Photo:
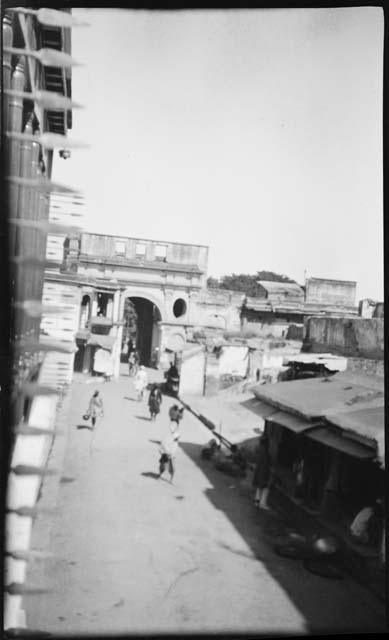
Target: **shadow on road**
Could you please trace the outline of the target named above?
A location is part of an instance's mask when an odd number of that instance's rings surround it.
[[[216,470],[212,462],[201,458],[202,445],[180,441],[180,447],[201,469],[212,487],[205,490],[205,494],[215,508],[222,511],[228,518],[249,548],[251,553],[229,547],[222,541],[216,542],[219,546],[236,554],[252,558],[253,562],[261,562],[273,578],[288,595],[290,600],[305,619],[308,633],[321,632],[353,632],[382,631],[383,618],[367,620],[367,611],[364,618],[365,629],[361,626],[352,627],[350,621],[354,619],[352,612],[355,605],[351,600],[347,580],[339,582],[319,577],[313,579],[298,560],[281,558],[274,552],[274,546],[295,528],[286,519],[274,510],[262,511],[255,509],[252,500],[252,490],[249,478],[242,481]],[[326,593],[330,602],[326,602]]]
[[[141,474],[142,476],[154,479],[159,479],[159,474],[154,472],[142,472]]]

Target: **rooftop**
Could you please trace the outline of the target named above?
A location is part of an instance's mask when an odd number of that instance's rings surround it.
[[[265,289],[269,293],[275,293],[279,295],[292,296],[290,295],[297,296],[304,298],[304,292],[298,284],[294,283],[271,281],[265,281],[261,280],[256,282]]]
[[[104,265],[112,265],[129,267],[141,269],[148,269],[160,271],[177,271],[190,273],[201,274],[205,271],[195,264],[176,263],[168,261],[154,260],[149,260],[142,258],[127,258],[123,256],[102,257],[98,255],[80,253],[79,258],[79,263],[92,263]]]
[[[374,376],[351,376],[346,372],[335,374],[329,378],[317,378],[291,381],[265,385],[258,385],[253,388],[253,393],[257,398],[278,408],[301,416],[307,419],[313,419],[325,416],[328,413],[345,412],[365,408],[384,406],[384,380]]]
[[[314,277],[310,277],[306,279],[307,283],[311,281],[318,282],[323,282],[352,285],[357,285],[357,281],[350,281],[337,279],[321,278]]]
[[[334,374],[329,378],[317,378],[278,383],[267,385],[258,385],[253,388],[253,393],[258,400],[290,414],[299,416],[311,421],[320,419],[345,431],[349,431],[365,440],[370,441],[372,446],[376,446],[379,460],[384,464],[385,452],[384,433],[385,429],[384,412],[384,382],[383,378],[361,374],[356,375],[345,372]]]
[[[208,249],[210,247],[207,245],[197,244],[185,242],[177,242],[169,240],[164,240],[145,238],[141,238],[130,236],[126,236],[117,234],[99,233],[85,231],[80,235],[87,236],[95,236],[108,237],[113,238],[118,241],[125,240],[134,240],[138,242],[151,242],[157,244],[179,245],[180,246],[184,245],[187,246],[199,247]]]

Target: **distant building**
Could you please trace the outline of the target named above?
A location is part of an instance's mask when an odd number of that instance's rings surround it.
[[[355,305],[356,289],[357,283],[353,281],[348,281],[310,277],[306,281],[305,303],[310,304],[336,306],[343,308],[347,308],[354,309]]]
[[[364,318],[384,318],[384,306],[383,302],[378,302],[374,300],[370,299],[364,299],[359,302],[359,315]]]
[[[241,319],[242,329],[256,333],[264,336],[268,335],[293,339],[302,339],[304,321],[310,316],[357,316],[358,312],[355,302],[356,283],[347,281],[309,278],[304,288],[295,283],[258,281],[257,297],[246,297],[241,308]]]

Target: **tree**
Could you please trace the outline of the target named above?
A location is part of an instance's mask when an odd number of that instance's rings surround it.
[[[247,274],[234,274],[222,276],[219,281],[216,278],[208,277],[207,284],[209,288],[214,288],[227,289],[242,292],[251,297],[256,297],[257,293],[257,282],[260,280],[295,283],[295,281],[284,275],[281,275],[271,271],[262,270],[253,275]]]
[[[207,287],[210,288],[220,288],[219,280],[218,279],[213,277],[209,277],[207,280]]]

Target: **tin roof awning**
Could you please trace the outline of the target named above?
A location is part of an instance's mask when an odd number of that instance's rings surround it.
[[[109,318],[107,318],[103,316],[95,316],[90,319],[90,325],[101,326],[107,326],[111,327],[113,324],[113,320]]]
[[[361,459],[374,459],[376,456],[376,448],[367,446],[350,438],[347,433],[340,431],[339,432],[335,431],[330,427],[321,427],[308,432],[306,436],[324,445],[342,452],[353,457]]]
[[[95,346],[111,351],[113,346],[115,342],[115,336],[109,336],[96,334],[92,334],[88,340],[87,344],[91,346]]]
[[[346,412],[328,413],[325,416],[326,421],[346,431],[351,431],[363,437],[372,446],[378,446],[378,458],[381,464],[385,464],[385,408],[383,403],[376,406],[372,402],[372,406]]]
[[[274,423],[278,424],[289,429],[298,434],[314,428],[323,423],[318,422],[320,421],[312,422],[306,420],[295,415],[280,411],[278,411],[268,417],[268,421]]]
[[[376,385],[368,376],[360,377],[355,383],[346,373],[337,373],[328,378],[318,378],[281,382],[265,385],[258,385],[253,388],[253,393],[258,399],[274,406],[279,410],[299,415],[310,420],[319,418],[330,414],[354,411],[376,404],[384,405],[384,388],[383,381]]]
[[[267,419],[271,415],[278,411],[275,407],[271,405],[261,401],[256,398],[252,398],[241,403],[245,408],[251,411],[256,414],[263,419]]]
[[[80,329],[76,332],[75,337],[78,340],[88,340],[91,334],[90,330],[86,328],[81,328],[83,329]]]

